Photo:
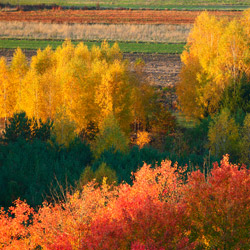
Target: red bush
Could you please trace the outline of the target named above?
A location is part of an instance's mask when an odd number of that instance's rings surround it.
[[[215,164],[210,176],[206,178],[200,171],[193,172],[185,183],[182,180],[182,171],[168,161],[162,162],[161,166],[153,168],[149,165],[144,165],[134,176],[134,182],[132,186],[123,183],[118,187],[110,186],[105,183],[99,188],[94,182],[84,186],[81,192],[76,192],[72,195],[68,195],[66,202],[54,206],[46,203],[36,212],[25,203],[17,200],[8,213],[1,209],[0,214],[0,249],[34,249],[39,246],[44,249],[56,250],[87,249],[128,249],[139,250],[184,249],[207,249],[250,249],[250,172],[244,167],[230,164],[226,155],[220,165]]]

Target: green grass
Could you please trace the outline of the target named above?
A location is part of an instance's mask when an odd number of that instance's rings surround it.
[[[246,6],[250,7],[250,0],[222,0],[224,1],[216,0],[147,0],[149,1],[141,0],[91,0],[32,0],[1,0],[1,3],[20,4],[26,4],[30,5],[35,4],[55,4],[65,6],[96,6],[98,2],[101,7],[115,7],[138,8],[151,8],[155,9],[156,8],[163,9],[167,8],[172,9],[172,8],[179,9],[228,9],[226,10],[233,9],[237,9],[237,10],[246,8]]]
[[[122,52],[139,53],[180,53],[183,51],[185,44],[175,44],[153,43],[142,43],[124,42],[120,42],[118,43]],[[18,47],[22,49],[43,49],[47,47],[49,45],[54,49],[59,46],[63,43],[63,41],[53,40],[29,40],[7,39],[0,39],[0,48],[5,49],[14,49]],[[88,42],[84,42],[89,48],[93,46],[93,45],[100,46],[102,42],[86,41]],[[72,43],[76,44],[80,42],[78,41],[72,41]],[[110,42],[110,46],[111,45],[115,42]]]

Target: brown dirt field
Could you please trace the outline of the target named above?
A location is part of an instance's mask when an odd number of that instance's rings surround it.
[[[180,55],[178,54],[149,54],[135,53],[133,54],[129,53],[125,53],[124,58],[128,59],[132,64],[137,58],[141,58],[145,63],[145,66],[144,71],[148,80],[154,85],[160,88],[170,86],[174,86],[179,79],[179,75],[181,68],[181,64]]]
[[[181,62],[179,54],[156,54],[128,53],[124,53],[124,58],[129,60],[132,64],[137,58],[141,58],[145,63],[145,67],[144,71],[148,80],[154,85],[161,89],[168,86],[174,86],[180,77],[178,77],[181,67]],[[13,55],[14,51],[13,49],[0,49],[0,57],[2,56],[6,57],[8,63],[10,63]],[[36,50],[23,50],[23,51],[30,62],[31,57],[36,54]]]
[[[0,11],[0,21],[21,21],[34,22],[57,23],[100,23],[115,24],[120,23],[143,24],[190,24],[194,23],[195,19],[202,11],[183,11],[161,10],[40,10],[36,11],[16,11],[8,12]],[[240,16],[242,11],[208,11],[212,14],[219,17],[223,16],[231,18]]]

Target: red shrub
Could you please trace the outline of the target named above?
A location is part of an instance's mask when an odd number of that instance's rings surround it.
[[[57,250],[88,249],[122,249],[145,250],[179,249],[218,249],[250,249],[250,171],[243,167],[229,164],[228,157],[225,157],[220,166],[215,164],[210,176],[206,179],[202,173],[198,171],[194,172],[190,175],[186,184],[182,182],[182,171],[178,170],[176,165],[172,167],[170,161],[162,162],[161,166],[153,168],[145,164],[134,176],[134,182],[132,186],[125,184],[116,187],[107,185],[104,180],[102,187],[97,187],[94,182],[83,187],[83,190],[67,196],[67,202],[52,206],[46,203],[36,212],[25,203],[17,200],[14,207],[10,208],[8,213],[0,209],[0,249],[34,249],[39,246],[43,249]]]
[[[226,155],[219,166],[216,162],[210,176],[206,180],[201,172],[198,171],[191,174],[188,184],[185,187],[185,197],[184,199],[187,206],[187,215],[190,219],[191,227],[190,238],[191,238],[204,247],[209,247],[213,249],[250,249],[250,171],[243,166],[233,165],[229,163],[228,155],[227,157]]]

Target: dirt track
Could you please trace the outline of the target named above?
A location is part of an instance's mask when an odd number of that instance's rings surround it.
[[[165,87],[170,85],[174,85],[178,80],[178,75],[180,71],[181,66],[180,55],[178,54],[146,54],[136,53],[132,54],[128,53],[124,53],[124,58],[130,60],[132,64],[137,58],[142,58],[145,63],[145,72],[149,81],[153,84],[161,87]],[[12,49],[0,49],[0,57],[3,56],[7,58],[7,62],[10,63],[14,50]],[[23,50],[29,61],[32,56],[36,54],[36,50]]]

